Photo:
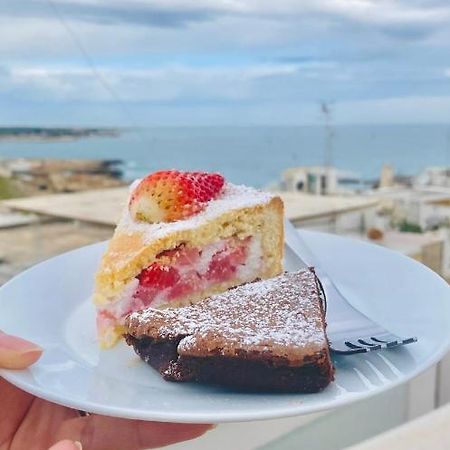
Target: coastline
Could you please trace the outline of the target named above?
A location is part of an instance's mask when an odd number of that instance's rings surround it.
[[[123,179],[123,161],[119,159],[108,159],[98,160],[86,159],[82,160],[40,159],[31,159],[20,158],[0,160],[0,199],[5,199],[17,197],[25,197],[38,195],[77,192],[94,189],[102,189],[122,186],[126,184]]]
[[[152,127],[136,129],[119,126],[120,136],[108,137],[96,135],[91,139],[50,140],[24,139],[3,141],[0,137],[0,159],[34,158],[39,159],[120,159],[124,161],[124,179],[129,180],[141,177],[157,167],[215,171],[219,169],[236,184],[250,184],[261,188],[279,178],[279,174],[290,167],[307,166],[319,166],[324,164],[324,129],[318,126],[286,127],[204,127]],[[369,181],[376,180],[384,163],[388,163],[394,166],[398,175],[413,176],[421,172],[423,167],[448,165],[449,158],[446,145],[447,127],[435,125],[417,127],[408,125],[396,126],[335,126],[332,163],[338,169],[352,172]],[[80,130],[80,125],[66,127]],[[259,169],[255,171],[255,160]]]
[[[0,127],[0,141],[5,142],[18,142],[22,141],[33,142],[55,142],[53,141],[62,142],[72,141],[92,137],[120,137],[122,131],[118,128],[62,128],[57,127],[53,128],[42,127]]]

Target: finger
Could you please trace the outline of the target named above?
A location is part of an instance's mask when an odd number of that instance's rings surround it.
[[[68,420],[62,426],[56,437],[60,439],[65,438],[80,441],[84,447],[90,450],[136,450],[151,449],[196,438],[202,435],[213,427],[212,425],[198,424],[182,424],[151,422],[116,418],[96,415],[92,415],[85,417]]]
[[[54,444],[51,448],[50,446],[49,450],[82,450],[82,447],[80,442],[72,441],[68,440],[64,440]]]
[[[70,409],[35,397],[25,412],[20,418],[15,427],[11,428],[14,430],[14,443],[13,448],[28,450],[35,449],[46,449],[63,439],[56,436],[61,424],[70,419],[78,417],[76,410]]]
[[[22,391],[10,384],[0,377],[0,448],[4,448],[1,446],[10,439],[14,433],[14,431],[18,429],[33,401],[33,396]]]
[[[0,331],[0,367],[8,369],[24,369],[38,360],[42,353],[42,348],[31,342],[18,337],[8,335]]]

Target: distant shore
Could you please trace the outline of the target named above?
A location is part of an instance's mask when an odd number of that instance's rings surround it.
[[[123,179],[123,162],[118,159],[111,159],[95,160],[81,159],[71,160],[18,158],[0,160],[0,199],[47,194],[65,193],[96,189],[102,189],[122,186],[126,184]]]
[[[57,127],[53,128],[41,127],[0,127],[0,141],[34,141],[38,140],[45,141],[63,141],[79,139],[89,137],[94,137],[98,136],[105,137],[120,137],[120,130],[117,128],[61,128]]]

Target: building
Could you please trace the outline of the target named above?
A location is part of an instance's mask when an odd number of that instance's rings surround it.
[[[286,217],[290,219],[295,226],[319,231],[330,232],[339,234],[356,233],[363,233],[373,225],[376,215],[376,211],[378,200],[373,198],[367,198],[359,196],[319,196],[297,192],[278,192],[284,201]]]
[[[418,188],[423,187],[437,187],[450,188],[450,167],[428,167],[414,179],[414,187]]]
[[[318,166],[314,166],[306,167],[289,168],[282,173],[282,180],[279,188],[283,191],[304,193],[318,195],[327,195],[351,193],[361,189],[361,181],[359,177],[349,172],[340,171],[334,167]]]

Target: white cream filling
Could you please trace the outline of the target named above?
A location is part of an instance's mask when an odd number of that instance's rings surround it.
[[[136,278],[134,278],[126,284],[123,289],[118,295],[113,302],[107,305],[102,305],[101,310],[105,310],[112,314],[112,315],[116,317],[120,317],[127,313],[128,313],[130,300],[131,299],[139,284],[139,280]]]
[[[236,272],[238,278],[243,281],[253,281],[258,275],[261,269],[262,263],[263,252],[262,251],[261,239],[257,237],[252,237],[248,250],[247,258],[245,264],[239,266]]]

